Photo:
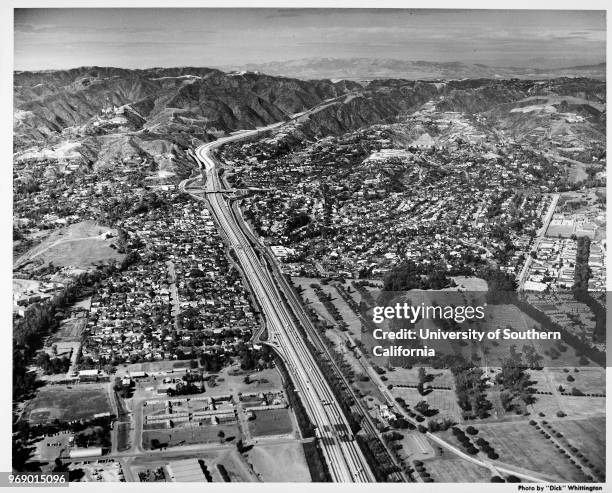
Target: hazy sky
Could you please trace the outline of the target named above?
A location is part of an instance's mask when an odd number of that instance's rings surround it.
[[[489,11],[324,9],[135,9],[15,9],[15,70],[32,70],[92,65],[142,68],[157,66],[223,66],[311,57],[364,57],[435,61],[458,61],[502,66],[559,67],[605,62],[605,11]]]

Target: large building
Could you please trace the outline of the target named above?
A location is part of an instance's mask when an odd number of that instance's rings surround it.
[[[198,459],[194,458],[169,462],[167,468],[171,480],[175,482],[208,482],[201,467]]]
[[[69,456],[71,459],[82,458],[98,457],[102,456],[102,447],[90,447],[88,448],[75,448],[70,451]]]

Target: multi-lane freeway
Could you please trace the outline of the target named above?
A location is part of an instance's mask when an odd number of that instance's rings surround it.
[[[215,161],[211,154],[213,149],[223,144],[248,137],[282,124],[280,123],[257,130],[240,133],[203,145],[196,149],[195,154],[206,174],[205,193],[212,212],[221,230],[244,272],[265,318],[269,344],[273,345],[289,370],[296,389],[314,425],[332,480],[338,482],[374,482],[375,478],[362,452],[335,396],[310,351],[265,262],[261,261],[239,225],[224,195],[223,185],[218,175]],[[190,194],[189,186],[193,179],[182,182],[180,188]]]

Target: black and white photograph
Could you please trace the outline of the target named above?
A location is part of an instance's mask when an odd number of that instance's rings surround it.
[[[5,464],[0,472],[0,486],[86,487],[75,483],[139,483],[138,492],[172,483],[203,483],[214,492],[230,483],[408,483],[417,491],[449,491],[459,483],[471,484],[469,491],[490,491],[491,483],[510,483],[502,491],[606,491],[607,128],[606,124],[607,12],[604,2],[489,8],[362,5],[341,7],[126,4],[122,7],[48,4],[5,8],[9,21],[5,86],[7,95],[6,244]]]

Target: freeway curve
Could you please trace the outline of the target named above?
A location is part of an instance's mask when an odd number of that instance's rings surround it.
[[[274,346],[286,364],[296,387],[315,427],[332,480],[336,482],[374,482],[375,478],[330,387],[304,341],[267,268],[260,260],[236,220],[223,194],[223,187],[218,175],[215,162],[209,153],[215,148],[223,144],[248,137],[283,124],[282,122],[262,129],[235,134],[201,146],[195,150],[196,157],[204,167],[206,174],[205,192],[213,214],[220,228],[226,237],[251,285],[252,290],[264,314],[268,331],[269,343]],[[188,192],[187,187],[191,179],[180,184],[181,190]]]

